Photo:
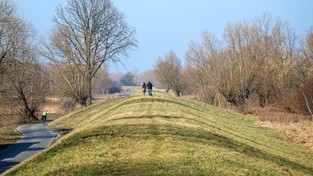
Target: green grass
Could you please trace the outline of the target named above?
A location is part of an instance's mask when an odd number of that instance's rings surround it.
[[[221,109],[202,103],[175,97],[156,91],[153,97],[143,96],[139,93],[130,97],[126,97],[95,104],[89,107],[75,111],[53,122],[50,126],[73,130],[55,142],[53,146],[11,170],[4,175],[134,175],[247,175],[313,175],[313,151],[288,141],[272,130],[258,126],[255,122],[256,118]]]

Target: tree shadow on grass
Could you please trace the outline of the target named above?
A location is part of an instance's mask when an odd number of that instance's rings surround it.
[[[163,125],[145,124],[130,124],[128,125],[119,125],[105,126],[80,135],[78,136],[82,139],[86,139],[94,137],[98,137],[107,139],[121,137],[136,137],[141,136],[146,138],[147,136],[153,138],[156,136],[174,136],[180,140],[187,141],[193,143],[203,143],[208,146],[213,145],[237,152],[242,153],[250,157],[255,158],[279,165],[280,166],[291,168],[309,175],[313,175],[313,170],[312,166],[305,165],[297,163],[281,156],[276,155],[266,152],[254,147],[219,134],[214,133],[207,131],[195,128],[191,128],[181,127],[173,125],[161,124]]]
[[[123,159],[118,160],[118,164],[116,161],[107,161],[103,163],[88,163],[80,165],[66,167],[57,169],[46,174],[44,176],[57,175],[93,175],[91,176],[98,175],[128,175],[139,176],[162,175],[170,176],[175,175],[217,175],[216,171],[204,169],[195,168],[191,169],[188,166],[181,163],[177,163],[180,161],[168,162],[170,161],[161,161],[152,157],[150,160],[121,160]]]
[[[146,118],[151,119],[157,118],[172,119],[180,119],[181,117],[176,116],[172,116],[168,115],[170,116],[160,115],[142,115],[140,116],[128,116],[120,118],[111,119],[110,121],[126,120],[138,119],[142,119]]]
[[[106,110],[106,113],[109,113],[118,109],[126,105],[138,104],[143,103],[150,103],[148,102],[155,103],[164,103],[175,104],[179,106],[184,106],[182,107],[193,109],[197,111],[204,112],[202,109],[196,108],[180,102],[168,99],[162,98],[158,98],[152,97],[150,98],[142,98],[132,99],[125,101],[122,102]]]
[[[112,141],[115,138],[122,138],[133,140],[144,139],[156,139],[169,137],[192,143],[200,143],[209,146],[215,146],[247,155],[249,157],[275,164],[284,167],[292,169],[305,175],[313,175],[313,169],[309,162],[306,165],[295,162],[283,157],[269,153],[227,137],[197,128],[189,128],[168,124],[130,124],[126,125],[117,125],[103,126],[95,129],[91,129],[80,133],[75,133],[72,138],[65,139],[62,144],[55,146],[53,151],[47,151],[44,158],[51,155],[51,158],[57,151],[61,151],[68,147],[85,144],[89,142],[92,139]],[[191,165],[184,163],[174,163],[178,161],[155,160],[153,157],[145,161],[128,161],[116,158],[118,161],[114,159],[107,160],[104,162],[96,164],[88,163],[76,166],[70,166],[65,163],[63,167],[50,172],[44,175],[62,175],[64,174],[75,175],[154,175],[157,173],[165,173],[165,175],[181,175],[177,173],[171,173],[168,171],[182,171],[182,175],[188,175],[188,169],[197,167],[197,163],[190,163]],[[201,168],[189,171],[193,171],[190,175],[194,174],[194,171],[198,171],[198,175],[216,175],[215,170],[202,170]],[[258,172],[265,172],[251,167],[251,172],[258,174]],[[17,170],[9,174],[13,175],[19,170]],[[172,167],[183,167],[176,170]],[[247,167],[246,165],[242,165],[242,167]]]

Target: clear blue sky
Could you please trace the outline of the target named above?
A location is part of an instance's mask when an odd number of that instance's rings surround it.
[[[117,65],[111,67],[111,72],[120,72],[131,71],[135,69],[142,71],[153,68],[158,57],[162,57],[172,49],[183,61],[186,50],[191,41],[200,41],[203,31],[209,31],[222,40],[223,31],[225,26],[228,22],[236,22],[245,20],[250,21],[266,12],[270,13],[274,20],[279,19],[284,22],[289,22],[299,36],[304,36],[313,25],[313,0],[111,0],[120,11],[126,15],[126,22],[137,30],[138,50],[132,53],[128,59],[124,60],[125,66]],[[34,25],[38,32],[38,35],[46,35],[49,31],[53,24],[52,19],[58,4],[66,5],[66,0],[13,0],[18,6],[19,11],[26,20]]]

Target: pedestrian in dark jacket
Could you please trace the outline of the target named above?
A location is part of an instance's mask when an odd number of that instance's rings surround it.
[[[152,96],[152,88],[153,86],[151,82],[149,81],[147,84],[148,92],[149,96]]]
[[[145,83],[143,83],[142,88],[143,95],[145,96],[146,92],[146,89],[147,87]]]

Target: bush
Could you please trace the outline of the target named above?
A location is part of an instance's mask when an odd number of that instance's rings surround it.
[[[115,81],[113,82],[112,82],[110,87],[109,87],[108,91],[110,94],[113,93],[120,93],[121,91],[121,84],[119,82]]]
[[[110,94],[115,93],[120,93],[121,91],[120,87],[112,86],[114,87],[110,87],[109,90],[109,92]]]
[[[302,110],[308,114],[311,114],[312,116],[313,106],[313,77],[311,77],[301,86],[300,87],[298,91],[298,100]]]
[[[67,113],[73,111],[75,109],[76,103],[74,99],[70,98],[67,98],[63,100],[61,104],[61,110],[65,113]]]

